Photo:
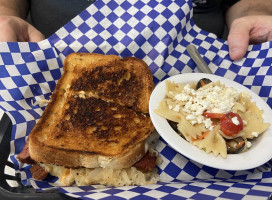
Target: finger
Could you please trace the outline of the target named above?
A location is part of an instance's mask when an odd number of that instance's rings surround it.
[[[30,24],[28,28],[29,42],[38,42],[44,40],[45,38],[43,34],[31,25]]]
[[[248,48],[249,42],[249,35],[251,28],[251,24],[250,22],[246,20],[241,19],[233,22],[230,29],[228,37],[228,41],[229,47],[230,58],[234,60],[238,60],[242,58],[245,54]]]
[[[3,28],[0,28],[0,42],[17,42],[18,40],[16,32],[14,31],[12,27],[7,27]]]
[[[270,30],[265,28],[259,27],[254,28],[256,29],[251,30],[250,39],[249,43],[252,44],[258,44],[268,41],[270,41],[271,37],[270,39],[270,34],[271,34]]]

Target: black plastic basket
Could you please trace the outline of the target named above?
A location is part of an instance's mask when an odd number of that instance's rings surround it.
[[[21,182],[20,175],[19,173],[11,174],[5,174],[5,168],[8,167],[14,169],[14,166],[12,162],[8,161],[8,157],[10,152],[10,144],[12,124],[8,116],[4,114],[0,122],[0,199],[11,199],[18,200],[23,198],[32,199],[41,199],[45,200],[62,199],[75,199],[68,196],[55,189],[53,190],[44,191],[40,192],[41,191],[36,191],[33,187],[29,186],[24,186]],[[16,182],[16,184],[9,184],[8,181]],[[15,186],[12,185],[17,185]]]

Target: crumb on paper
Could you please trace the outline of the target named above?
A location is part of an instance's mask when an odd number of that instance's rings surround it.
[[[33,106],[35,106],[39,105],[39,107],[41,107],[46,106],[49,102],[49,100],[45,99],[38,100],[34,102],[33,103],[33,98],[31,102]]]

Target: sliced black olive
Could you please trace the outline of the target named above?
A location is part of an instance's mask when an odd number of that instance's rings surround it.
[[[178,126],[178,123],[170,120],[167,120],[169,124],[173,129],[175,132],[176,132],[185,139],[183,135],[178,129],[177,124]]]
[[[230,154],[236,154],[240,152],[244,149],[245,145],[245,140],[241,137],[236,137],[238,138],[230,139],[225,139],[226,141],[227,149],[227,153]]]
[[[206,85],[212,82],[210,79],[207,78],[203,78],[199,80],[196,86],[196,89],[198,89],[204,86],[205,85]]]

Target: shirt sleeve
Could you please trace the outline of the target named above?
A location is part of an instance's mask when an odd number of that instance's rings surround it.
[[[231,6],[238,2],[240,0],[224,0],[225,5]]]
[[[212,8],[219,4],[223,3],[225,5],[231,6],[238,2],[240,0],[192,0],[193,4],[193,7],[197,8],[201,8],[208,9]]]

